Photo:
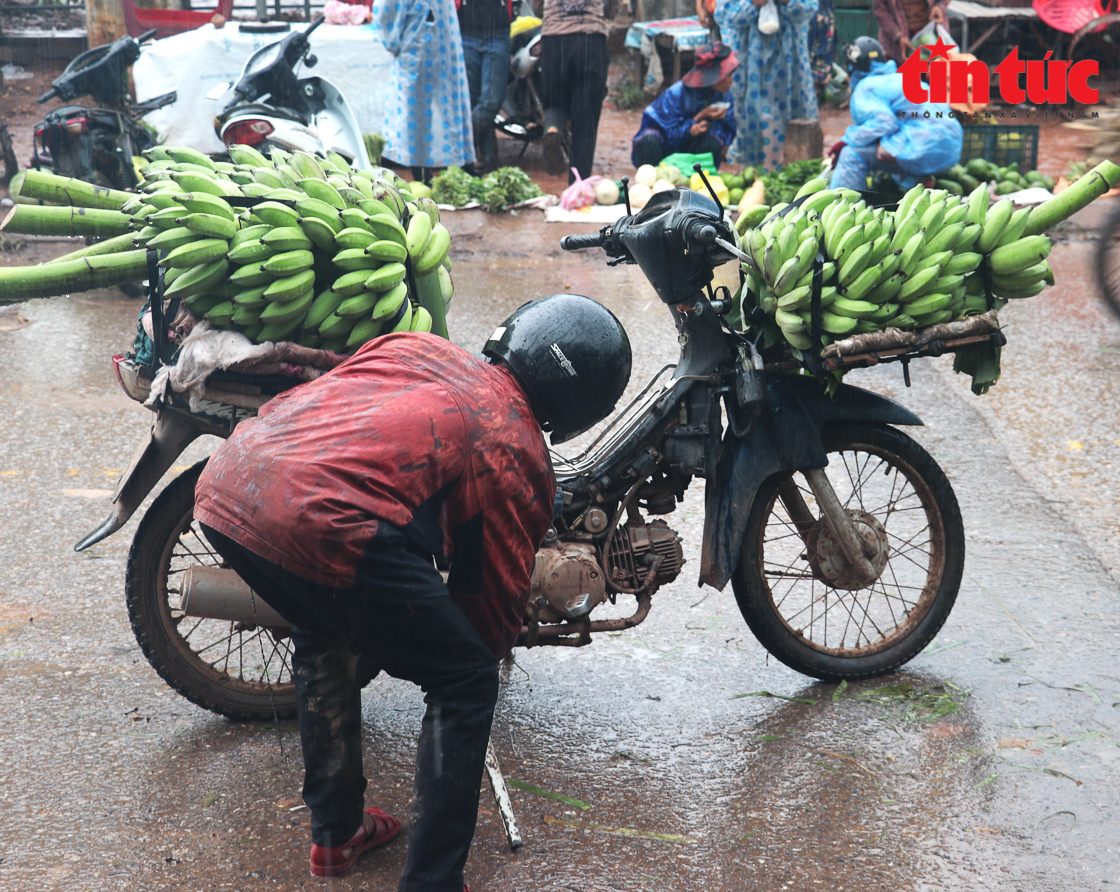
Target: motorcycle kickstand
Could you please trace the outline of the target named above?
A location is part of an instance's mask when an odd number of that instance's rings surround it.
[[[822,518],[850,566],[870,578],[874,578],[875,572],[864,550],[863,545],[850,516],[836,495],[824,469],[820,468],[802,471],[818,503]]]
[[[497,806],[503,823],[510,849],[514,851],[522,846],[523,842],[513,810],[511,799],[494,750],[491,738],[488,742],[486,753],[485,765]]]

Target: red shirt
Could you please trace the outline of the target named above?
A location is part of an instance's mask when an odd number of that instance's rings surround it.
[[[241,422],[226,443],[211,457],[196,487],[195,517],[260,556],[307,580],[337,588],[351,588],[356,567],[380,520],[396,525],[423,551],[451,556],[450,594],[498,656],[508,652],[521,628],[535,552],[553,517],[555,483],[544,438],[523,393],[508,369],[488,364],[442,338],[430,334],[404,333],[374,339],[330,373],[275,397],[254,418]]]

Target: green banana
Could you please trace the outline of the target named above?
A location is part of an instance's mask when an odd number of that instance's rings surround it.
[[[843,335],[851,333],[857,326],[859,321],[859,317],[846,316],[835,313],[830,310],[821,312],[821,326],[824,331],[830,334],[839,335]]]
[[[308,250],[298,249],[274,254],[265,260],[261,265],[262,270],[276,276],[281,276],[285,277],[311,270],[315,260],[314,254]]]
[[[170,299],[176,297],[184,298],[209,289],[224,279],[229,268],[229,262],[223,257],[210,263],[194,267],[181,274],[165,291],[165,298]]]
[[[315,297],[313,287],[309,287],[289,301],[271,301],[259,314],[259,319],[267,324],[277,324],[286,322],[297,317],[302,320],[311,306]]]
[[[371,271],[381,266],[382,261],[368,254],[362,248],[347,248],[334,255],[332,259],[333,264],[340,269],[348,271],[363,269]]]
[[[878,304],[861,300],[853,300],[843,296],[837,296],[830,306],[830,311],[834,314],[856,318],[866,318],[877,312],[881,308]]]
[[[1012,275],[1046,259],[1052,247],[1052,243],[1048,237],[1041,235],[1034,235],[1022,238],[1013,243],[996,248],[989,256],[989,261],[993,275],[998,276]]]
[[[413,262],[413,271],[418,276],[423,276],[435,270],[447,257],[450,246],[450,232],[441,224],[436,224],[433,228],[431,236],[425,249],[420,259]]]
[[[969,195],[967,203],[968,210],[966,216],[967,224],[983,224],[987,213],[990,200],[987,183],[980,183]]]
[[[426,333],[431,332],[433,321],[432,317],[428,310],[423,306],[417,305],[413,312],[413,315],[409,331]]]
[[[235,248],[231,248],[228,253],[230,261],[240,266],[251,264],[259,265],[274,254],[273,249],[257,240],[245,242]]]
[[[940,271],[939,266],[929,266],[906,279],[897,293],[896,298],[899,303],[906,304],[921,297],[927,291],[929,286],[939,277]]]
[[[923,251],[924,256],[928,256],[946,251],[951,251],[957,243],[965,227],[966,223],[961,222],[949,225],[943,225],[935,235],[927,241]]]
[[[295,250],[311,250],[313,243],[301,227],[296,226],[271,229],[259,238],[262,244],[266,245],[274,251],[280,253]]]
[[[864,243],[855,248],[842,263],[839,270],[838,284],[842,288],[848,287],[866,268],[871,256],[872,244]]]
[[[884,277],[884,269],[881,263],[866,269],[844,289],[844,296],[851,300],[860,300],[873,291]]]
[[[361,250],[378,241],[377,237],[366,228],[352,227],[346,227],[334,236],[334,242],[339,250],[357,249]]]
[[[315,272],[311,269],[305,269],[276,279],[267,285],[263,296],[271,302],[287,303],[301,297],[308,290],[313,288],[315,280]]]
[[[295,209],[275,201],[266,201],[255,205],[252,209],[253,215],[260,219],[263,223],[275,228],[288,227],[299,225],[299,215]]]
[[[159,251],[166,250],[170,251],[198,240],[198,235],[185,227],[175,227],[168,229],[159,229],[158,233],[148,238],[145,246],[150,250],[155,250]]]
[[[305,322],[306,328],[318,330],[319,326],[331,315],[346,298],[343,294],[327,289],[319,294],[314,300],[308,312]]]
[[[388,263],[368,275],[364,285],[364,289],[379,292],[388,291],[403,281],[406,274],[406,269],[403,263]]]
[[[302,322],[301,317],[298,316],[285,322],[271,323],[265,325],[257,334],[257,339],[262,342],[267,341],[279,341],[288,340],[290,336],[300,329]]]
[[[294,204],[300,218],[318,218],[331,227],[336,234],[343,228],[340,210],[328,203],[315,198],[305,197]]]
[[[365,246],[364,250],[366,254],[384,262],[403,262],[408,255],[406,249],[397,242],[388,240],[377,240]]]
[[[241,290],[232,298],[233,302],[236,306],[242,306],[255,309],[261,309],[271,302],[263,296],[267,286],[259,286],[255,288]]]
[[[432,222],[426,213],[413,214],[409,222],[406,234],[406,248],[409,256],[414,263],[420,258],[432,233]]]
[[[225,257],[228,249],[228,242],[223,239],[214,238],[212,239],[198,239],[180,246],[172,250],[163,258],[158,261],[158,265],[162,267],[170,267],[187,268],[210,263]]]
[[[990,253],[997,245],[999,237],[1014,211],[1014,204],[1008,199],[1002,199],[989,209],[985,218],[978,238],[975,244],[978,252],[984,254]]]
[[[235,308],[231,301],[225,300],[211,307],[204,315],[204,319],[216,327],[221,328],[225,328],[229,326],[235,311]]]
[[[346,339],[345,346],[347,350],[354,351],[381,332],[382,322],[366,318],[357,322]]]
[[[324,253],[331,254],[337,250],[335,239],[338,232],[318,217],[299,218],[298,224],[315,246]]]
[[[995,248],[1013,243],[1021,238],[1025,229],[1032,209],[1028,207],[1023,207],[1013,213],[996,242]]]

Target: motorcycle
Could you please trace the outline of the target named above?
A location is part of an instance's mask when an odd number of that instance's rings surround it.
[[[359,125],[345,97],[329,80],[314,76],[299,78],[296,70],[301,64],[310,69],[317,64],[317,57],[310,53],[310,36],[325,20],[321,14],[303,31],[295,30],[279,40],[256,51],[245,63],[235,85],[220,84],[206,95],[217,102],[215,129],[225,145],[243,144],[252,146],[265,153],[274,145],[291,152],[300,150],[324,156],[330,151],[338,152],[354,167],[369,170],[371,165]]]
[[[611,263],[638,264],[669,311],[681,346],[679,362],[665,366],[584,450],[570,458],[554,456],[559,491],[556,517],[536,556],[527,610],[517,647],[586,646],[596,634],[632,629],[646,619],[658,589],[679,577],[685,563],[681,537],[667,522],[696,476],[707,481],[699,582],[722,590],[729,581],[746,624],[770,653],[796,671],[823,680],[859,679],[893,671],[925,649],[953,608],[964,567],[964,529],[951,484],[931,456],[897,427],[923,424],[917,415],[890,399],[841,382],[830,396],[823,383],[774,347],[766,349],[735,321],[737,303],[726,288],[712,289],[714,267],[738,258],[738,239],[717,202],[687,189],[658,192],[638,214],[627,214],[595,234],[564,237],[564,250],[601,248]],[[126,599],[133,629],[146,657],[173,689],[203,707],[235,719],[286,717],[296,709],[287,622],[253,594],[211,548],[193,517],[194,487],[205,461],[180,474],[157,496],[138,526],[127,560]],[[109,518],[75,547],[80,551],[120,529],[189,443],[204,432],[224,437],[275,393],[297,384],[290,377],[214,373],[195,409],[173,390],[158,406],[152,429],[119,482]],[[144,401],[155,366],[120,355],[114,359],[118,379],[128,396]],[[170,348],[156,343],[156,353],[170,358]],[[903,362],[926,352],[896,354]]]
[[[523,30],[516,30],[516,24],[511,30],[511,50],[510,67],[504,101],[494,120],[494,125],[497,131],[520,141],[522,145],[518,158],[523,157],[529,145],[543,138],[545,132],[544,121],[544,108],[540,98],[541,78],[539,63],[541,48],[541,27],[540,23]],[[566,159],[570,153],[570,127],[566,126],[561,133],[561,146]]]
[[[100,104],[98,109],[70,104],[51,111],[34,129],[32,167],[120,190],[134,190],[139,180],[132,158],[157,143],[156,134],[141,121],[146,114],[177,101],[177,93],[172,91],[142,103],[130,103],[127,91],[127,72],[140,56],[141,45],[156,35],[155,29],[136,37],[125,36],[109,44],[87,50],[72,60],[54,81],[51,89],[37,99],[41,104],[57,97],[69,101],[88,95]]]

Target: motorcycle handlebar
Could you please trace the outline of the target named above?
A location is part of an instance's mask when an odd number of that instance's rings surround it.
[[[151,29],[141,34],[135,41],[139,44],[143,43],[149,39],[153,37],[158,33],[158,29]]]
[[[37,103],[44,103],[60,94],[57,89],[53,87],[37,99]]]
[[[306,38],[308,36],[325,21],[325,16],[319,14],[312,22],[310,26],[303,33]]]
[[[604,243],[602,233],[595,233],[586,235],[569,235],[562,238],[560,244],[562,249],[568,251],[582,250],[588,248],[601,247]]]

